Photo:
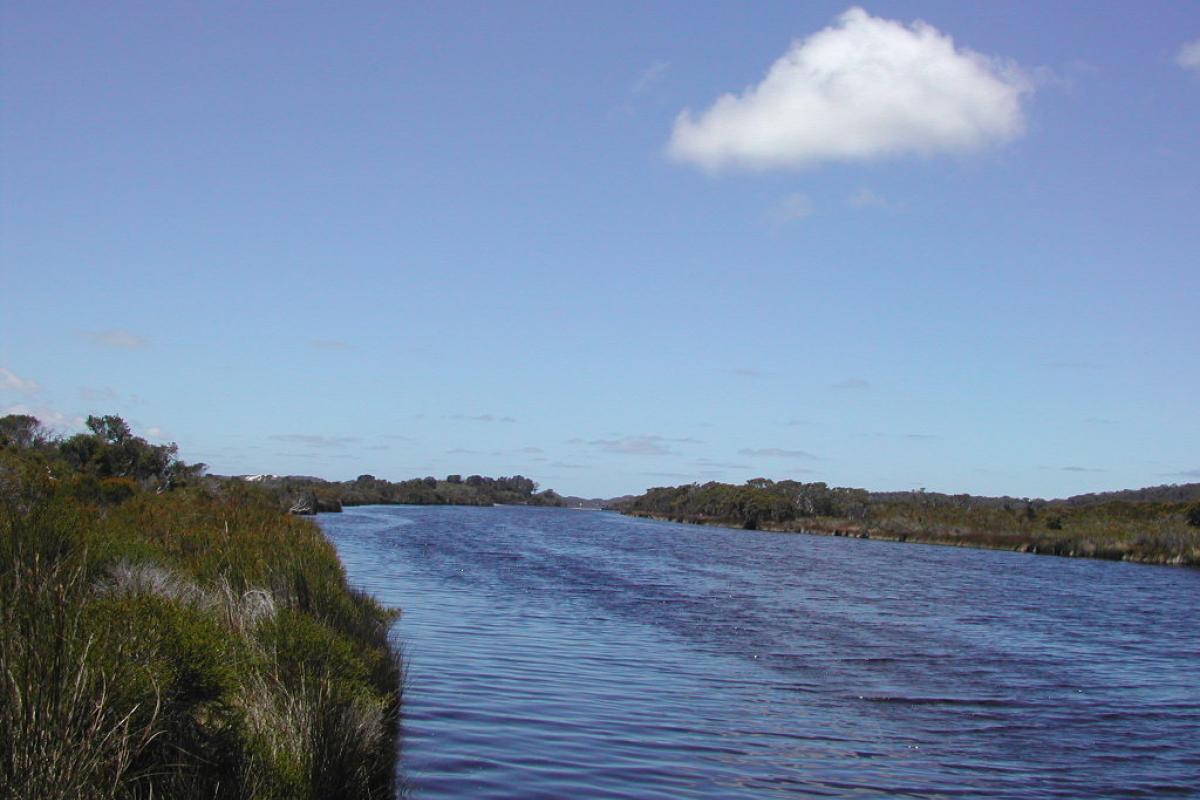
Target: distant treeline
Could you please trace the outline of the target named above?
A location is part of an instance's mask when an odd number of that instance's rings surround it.
[[[1200,503],[1200,483],[1162,485],[1137,489],[1077,495],[1065,498],[1048,500],[1002,496],[998,497],[961,494],[952,495],[921,490],[898,492],[871,492],[870,497],[873,502],[918,502],[925,506],[990,507],[1011,507],[1027,504],[1040,508],[1051,506],[1093,506],[1113,502]]]
[[[314,513],[324,511],[340,511],[343,506],[386,504],[491,506],[496,504],[550,506],[562,506],[564,501],[552,490],[537,492],[537,483],[521,475],[496,478],[473,475],[464,478],[460,475],[450,475],[443,479],[428,477],[391,482],[365,473],[352,481],[335,482],[307,476],[252,476],[244,479],[277,496],[282,504],[295,513]]]
[[[394,798],[402,664],[388,637],[395,613],[348,585],[336,551],[315,524],[283,513],[275,496],[249,483],[206,479],[202,466],[180,462],[173,445],[154,445],[134,435],[119,416],[88,417],[87,431],[63,439],[26,414],[0,418],[0,799],[151,798],[205,799]]]
[[[840,517],[848,519],[863,519],[868,512],[871,497],[865,489],[832,488],[823,483],[804,483],[788,480],[777,482],[758,477],[740,486],[715,482],[649,489],[645,494],[616,505],[618,510],[684,518],[688,521],[708,521],[752,529],[783,524],[799,519],[817,517]]]
[[[615,505],[626,514],[685,522],[777,531],[797,531],[895,540],[1021,550],[1031,552],[1164,563],[1200,565],[1200,483],[1080,496],[1058,500],[942,494],[920,491],[872,493],[864,489],[832,487],[820,482],[774,481],[758,478],[741,485],[711,483],[653,488],[640,496]]]

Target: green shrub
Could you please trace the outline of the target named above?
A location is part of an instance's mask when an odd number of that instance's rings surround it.
[[[196,487],[156,495],[120,478],[48,477],[41,456],[0,451],[0,733],[0,798],[39,798],[358,798],[391,796],[401,670],[387,637],[393,615],[367,596],[349,589],[335,550],[312,522],[288,517],[256,493],[208,493]]]

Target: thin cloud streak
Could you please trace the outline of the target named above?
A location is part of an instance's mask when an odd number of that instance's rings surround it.
[[[644,95],[660,84],[671,67],[671,63],[664,61],[659,61],[652,64],[641,73],[631,88],[631,93],[635,95]]]
[[[829,385],[830,390],[846,392],[858,392],[870,390],[871,385],[868,381],[858,378],[851,378]]]
[[[345,341],[332,339],[314,339],[307,342],[310,348],[318,350],[347,351],[353,349],[352,345]]]
[[[269,440],[299,444],[314,448],[331,449],[342,448],[360,441],[360,437],[334,437],[306,434],[280,434],[268,436]]]
[[[41,387],[37,381],[19,376],[7,368],[0,367],[0,389],[2,389],[26,395],[32,395],[41,391]]]
[[[791,459],[818,460],[819,457],[807,451],[770,447],[766,448],[744,448],[738,451],[739,455],[757,458],[776,458]]]
[[[126,350],[136,350],[145,348],[148,343],[144,337],[124,329],[109,329],[94,331],[79,331],[80,336],[96,345],[108,348]]]
[[[689,437],[680,437],[674,438],[657,435],[642,435],[608,439],[595,439],[585,443],[606,452],[628,455],[669,455],[675,453],[668,444],[703,444],[700,440]],[[571,440],[571,443],[583,443],[582,440]]]
[[[491,423],[514,423],[517,421],[514,417],[508,416],[502,416],[489,413],[474,415],[466,415],[458,414],[451,417],[451,419],[469,421],[473,421]]]

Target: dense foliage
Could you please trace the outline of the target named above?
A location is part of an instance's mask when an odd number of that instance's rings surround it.
[[[353,481],[335,482],[310,477],[288,476],[255,476],[248,480],[279,496],[282,504],[299,512],[336,511],[345,506],[385,504],[440,505],[465,505],[488,506],[496,504],[558,506],[563,504],[562,499],[551,490],[536,493],[537,483],[523,476],[493,478],[474,475],[464,478],[459,475],[450,475],[441,480],[429,477],[392,482],[369,475],[361,475]]]
[[[394,614],[348,586],[334,548],[311,522],[280,513],[275,498],[249,485],[207,484],[168,447],[146,444],[117,417],[89,418],[89,432],[60,441],[28,418],[0,418],[0,798],[360,798],[392,796],[401,668],[387,635]]]
[[[829,488],[825,483],[803,483],[789,480],[777,482],[759,478],[740,486],[715,482],[669,487],[654,488],[622,505],[622,510],[642,512],[669,517],[734,525],[750,529],[787,523],[797,519],[821,516],[860,519],[867,513],[869,494],[863,489]]]
[[[1200,502],[1200,484],[1075,497],[1053,501],[915,492],[870,493],[863,489],[831,488],[823,483],[776,482],[759,478],[740,486],[716,483],[654,488],[639,496],[616,505],[624,513],[688,522],[785,531],[804,531],[899,540],[1024,550],[1034,552],[1184,564],[1200,564]]]

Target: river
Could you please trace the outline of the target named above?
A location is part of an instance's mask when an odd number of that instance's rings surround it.
[[[394,631],[408,662],[401,770],[413,798],[863,798],[1200,797],[1200,570],[863,540],[705,528],[566,509],[376,506],[317,517],[346,564],[350,581],[405,612]]]

